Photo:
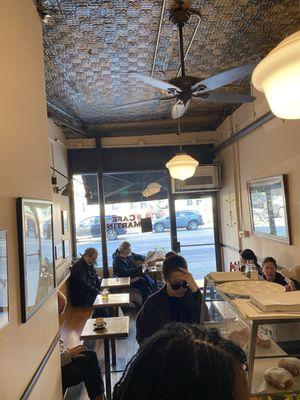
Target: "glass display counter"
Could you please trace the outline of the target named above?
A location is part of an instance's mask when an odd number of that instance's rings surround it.
[[[253,397],[258,396],[266,400],[281,399],[287,400],[292,399],[300,400],[300,353],[300,311],[291,313],[264,312],[255,307],[249,300],[249,293],[237,295],[225,293],[219,289],[221,284],[207,275],[204,281],[203,301],[206,305],[208,312],[204,312],[204,307],[202,307],[202,320],[207,327],[217,327],[222,335],[240,345],[246,353],[248,366],[247,377],[249,392]],[[285,369],[278,379],[270,370],[267,376],[268,384],[265,378],[265,372],[271,368],[277,368],[283,365]],[[234,286],[243,287],[242,281],[236,281]],[[295,364],[299,367],[298,371],[293,369]],[[298,374],[293,376],[289,371]]]

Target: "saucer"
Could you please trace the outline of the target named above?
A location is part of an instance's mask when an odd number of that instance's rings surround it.
[[[108,323],[104,322],[100,324],[95,324],[94,322],[94,329],[97,330],[101,330],[105,328],[107,324]]]

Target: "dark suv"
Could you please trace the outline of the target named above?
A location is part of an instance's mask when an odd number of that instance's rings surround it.
[[[86,218],[80,222],[76,228],[76,237],[92,236],[96,237],[100,236],[100,216],[94,216]],[[126,234],[126,228],[117,226],[117,224],[113,224],[113,217],[116,216],[107,215],[106,218],[107,232],[107,236],[108,240],[116,240],[119,235]]]
[[[185,228],[188,230],[196,230],[200,226],[204,224],[201,214],[195,211],[191,211],[187,210],[188,211],[180,211],[176,212],[176,222],[177,228]],[[153,227],[154,231],[158,233],[162,232],[166,229],[170,229],[170,221],[169,217],[165,217],[153,220]]]

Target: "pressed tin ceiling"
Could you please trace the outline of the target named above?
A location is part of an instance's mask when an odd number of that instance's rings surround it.
[[[169,9],[173,1],[166,0],[160,35],[158,34],[163,4],[163,0],[40,0],[41,7],[53,17],[48,25],[43,25],[47,98],[49,114],[58,122],[62,122],[66,137],[79,137],[70,127],[91,137],[98,133],[104,136],[115,135],[165,133],[176,130],[176,123],[171,119],[170,112],[173,102],[160,102],[123,109],[111,110],[116,106],[165,95],[163,91],[151,87],[128,76],[127,72],[138,72],[164,80],[176,77],[180,66],[178,32],[176,27],[169,20]],[[193,0],[190,6],[201,11],[201,20],[186,59],[186,74],[204,78],[243,64],[256,62],[263,57],[285,37],[300,29],[299,0]],[[214,130],[228,114],[232,113],[238,105],[209,103],[193,100],[187,113],[182,120],[184,131]],[[188,25],[184,26],[184,46],[187,50],[198,22],[197,16],[192,16]],[[221,90],[250,94],[249,77]],[[155,51],[158,39],[158,48],[156,58]]]

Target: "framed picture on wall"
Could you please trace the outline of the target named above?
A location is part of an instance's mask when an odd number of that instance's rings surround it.
[[[63,235],[68,233],[68,211],[66,210],[62,210],[64,211],[61,211],[62,229],[62,233]]]
[[[22,322],[25,323],[42,305],[55,289],[55,280],[53,238],[53,214],[52,203],[47,201],[22,198],[17,198],[17,212],[18,234],[19,249],[20,271],[21,307],[21,314]]]
[[[249,181],[247,183],[252,231],[254,235],[268,238],[283,242],[284,243],[291,244],[290,228],[289,223],[289,213],[287,201],[287,175],[279,175],[272,177]]]
[[[0,230],[0,329],[9,323],[9,312],[8,291],[8,267],[7,244],[7,230]]]
[[[70,241],[71,240],[67,239],[63,241],[63,257],[64,259],[68,257],[70,254]]]

